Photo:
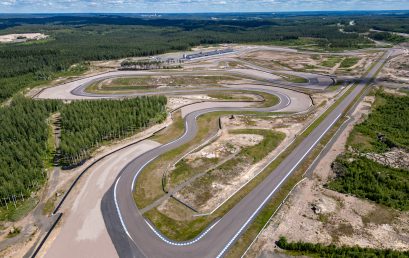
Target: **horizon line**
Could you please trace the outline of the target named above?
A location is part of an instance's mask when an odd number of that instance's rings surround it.
[[[409,9],[387,9],[371,10],[364,9],[360,10],[309,10],[279,11],[241,11],[229,12],[223,11],[217,12],[219,11],[199,12],[106,12],[100,11],[92,12],[6,12],[0,13],[0,16],[4,14],[252,14],[250,13],[259,14],[264,14],[287,13],[305,13],[324,12],[328,12],[326,13],[333,12],[333,13],[340,12],[409,12]]]

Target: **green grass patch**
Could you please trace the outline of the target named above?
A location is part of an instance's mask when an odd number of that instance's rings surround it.
[[[158,228],[169,238],[176,241],[184,241],[188,239],[192,239],[203,231],[203,225],[207,225],[209,223],[206,217],[201,217],[189,220],[177,220],[163,214],[156,209],[152,209],[143,215],[152,222]],[[183,213],[191,215],[191,211],[186,207],[181,204],[173,199],[169,199],[169,201],[174,213],[182,214]]]
[[[170,75],[156,76],[123,77],[111,80],[103,80],[92,84],[86,88],[86,92],[95,93],[113,93],[117,91],[139,91],[143,92],[155,90],[160,86],[173,87],[190,86],[194,86],[220,87],[222,82],[226,81],[233,82],[240,79],[239,77],[223,75],[194,75],[190,74],[180,75]]]
[[[341,62],[340,67],[341,68],[349,68],[355,65],[359,62],[360,58],[356,57],[347,57]]]
[[[343,60],[343,57],[339,56],[330,56],[326,58],[321,64],[321,66],[330,67],[332,68],[333,67],[339,63]]]
[[[43,211],[42,209],[43,215],[48,215],[52,213],[55,207],[55,203],[57,199],[56,195],[54,195],[50,197],[45,203],[43,207]]]
[[[248,156],[252,158],[254,163],[255,163],[261,160],[269,153],[273,150],[283,141],[285,137],[284,133],[274,131],[258,129],[242,129],[238,130],[234,130],[230,133],[237,134],[254,134],[263,136],[263,140],[258,144],[254,146],[243,148],[239,154],[239,156]]]

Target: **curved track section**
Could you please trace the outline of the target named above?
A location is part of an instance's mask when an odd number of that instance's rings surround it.
[[[256,91],[263,92],[277,96],[281,100],[276,106],[262,108],[241,106],[236,102],[220,102],[217,107],[202,108],[188,112],[184,115],[185,131],[181,137],[173,141],[150,150],[128,163],[103,198],[101,204],[101,208],[106,226],[117,251],[120,257],[215,257],[223,253],[230,245],[243,231],[283,181],[289,174],[287,166],[275,171],[234,207],[224,216],[212,225],[197,238],[187,242],[174,242],[161,235],[140,213],[135,204],[132,194],[133,188],[140,172],[147,165],[162,154],[191,141],[195,136],[198,130],[196,121],[198,117],[204,114],[217,111],[246,111],[263,112],[286,111],[305,111],[311,106],[311,99],[304,94],[290,90],[287,88],[302,87],[313,89],[322,89],[330,85],[332,81],[329,77],[307,74],[294,74],[308,79],[308,83],[292,83],[279,79],[271,79],[273,71],[248,64],[249,69],[234,69],[221,72],[235,74],[243,74],[247,76],[263,80],[281,87],[262,85],[230,85],[224,88],[214,88],[210,90],[238,91]],[[85,91],[86,87],[95,82],[111,78],[124,77],[132,77],[145,75],[159,75],[164,73],[141,71],[115,71],[88,77],[44,90],[38,94],[37,98],[64,99],[70,100],[81,99],[119,98],[134,96],[164,94],[190,94],[194,92],[205,92],[211,89],[189,89],[173,90],[166,92],[150,92],[127,94],[116,94],[112,95],[89,93]],[[181,72],[175,72],[179,74],[190,74]],[[291,73],[287,70],[282,73]],[[305,153],[304,149],[298,151]],[[278,186],[271,191],[273,186]],[[296,155],[293,159],[299,159]]]
[[[140,213],[135,204],[132,194],[135,183],[139,174],[148,164],[161,155],[186,143],[190,142],[195,136],[198,130],[196,121],[198,117],[204,114],[219,111],[242,111],[271,112],[281,110],[287,107],[291,104],[290,98],[278,92],[263,90],[265,92],[278,96],[280,99],[280,103],[272,107],[260,108],[246,108],[228,107],[204,109],[192,112],[186,115],[184,119],[185,123],[185,131],[183,135],[174,141],[160,146],[146,153],[129,163],[121,172],[115,183],[105,195],[102,202],[102,210],[105,222],[114,244],[121,258],[122,257],[138,257],[142,254],[147,257],[193,257],[191,255],[194,250],[194,257],[205,257],[209,256],[209,242],[215,241],[220,244],[219,236],[221,232],[229,232],[236,229],[229,226],[234,221],[229,221],[228,214],[221,221],[216,222],[195,239],[187,242],[174,242],[161,235]],[[199,244],[205,248],[203,250],[197,249]],[[241,220],[235,219],[236,223]]]

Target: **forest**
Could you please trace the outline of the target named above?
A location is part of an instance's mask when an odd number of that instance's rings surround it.
[[[51,113],[55,112],[62,106],[62,102],[50,100],[44,101],[35,101],[19,96],[11,102],[10,106],[0,108],[0,198],[3,202],[5,198],[10,198],[15,195],[19,198],[30,195],[32,190],[38,189],[47,179],[44,166],[44,161],[47,157],[47,149],[48,129],[47,120]]]
[[[330,50],[345,49],[353,49],[371,46],[372,42],[357,33],[341,33],[335,24],[340,23],[347,23],[347,17],[329,16],[307,16],[267,17],[251,20],[245,18],[234,20],[226,18],[215,21],[198,17],[190,19],[185,18],[175,19],[145,19],[115,15],[102,15],[98,16],[58,16],[41,18],[37,17],[0,19],[1,34],[36,32],[43,33],[50,36],[45,40],[11,44],[0,44],[0,102],[25,88],[35,86],[53,79],[68,71],[73,64],[96,60],[113,59],[136,56],[149,56],[171,51],[180,51],[187,50],[194,46],[202,44],[237,43],[290,44],[302,44],[302,38],[313,39],[319,48]]]
[[[162,121],[166,116],[165,108],[166,102],[166,97],[160,96],[145,97],[123,100],[113,100],[81,101],[64,104],[60,101],[50,100],[34,100],[19,96],[15,96],[9,106],[0,108],[0,193],[1,206],[6,198],[9,203],[12,198],[20,199],[31,195],[31,192],[38,190],[46,181],[47,177],[45,160],[50,160],[50,151],[46,148],[49,135],[49,118],[53,113],[61,112],[61,165],[69,166],[74,165],[89,157],[90,153],[102,143],[106,143],[111,140],[126,137],[154,123]]]
[[[80,163],[89,157],[92,151],[101,144],[107,141],[114,139],[122,138],[136,133],[142,129],[156,123],[162,122],[167,116],[165,108],[167,101],[166,97],[162,96],[152,96],[121,100],[103,100],[77,101],[65,106],[61,110],[61,144],[60,148],[62,165],[67,166],[71,166]]]
[[[353,247],[349,247],[345,246],[341,247],[338,247],[334,245],[328,245],[316,244],[300,242],[288,242],[286,238],[282,236],[276,243],[279,248],[289,251],[290,254],[295,255],[304,255],[312,257],[327,258],[325,257],[332,258],[403,258],[409,256],[409,252],[403,252],[395,251],[387,249],[380,249],[362,248],[357,246]]]

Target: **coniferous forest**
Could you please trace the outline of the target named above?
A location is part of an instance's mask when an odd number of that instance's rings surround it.
[[[61,112],[61,165],[69,166],[74,165],[89,157],[90,153],[101,143],[128,136],[149,125],[162,121],[166,116],[165,107],[167,100],[164,96],[142,97],[124,100],[111,100],[81,101],[64,104],[60,101],[52,100],[32,100],[18,95],[8,106],[0,108],[0,198],[21,198],[30,196],[31,192],[41,187],[47,178],[45,162],[50,154],[47,149],[47,142],[49,135],[49,119],[52,113]]]
[[[166,112],[165,108],[167,100],[165,96],[153,96],[149,97],[141,97],[119,101],[113,100],[77,101],[65,106],[61,109],[61,123],[62,127],[61,148],[61,160],[63,165],[74,165],[89,157],[91,151],[105,141],[124,137],[137,132],[139,130],[155,123],[162,122],[166,117]]]

